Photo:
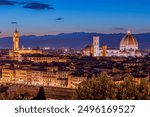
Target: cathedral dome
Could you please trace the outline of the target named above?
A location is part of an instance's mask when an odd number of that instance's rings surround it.
[[[131,34],[131,31],[128,31],[127,35],[124,37],[123,38],[120,43],[120,50],[138,50],[138,42],[135,37]]]

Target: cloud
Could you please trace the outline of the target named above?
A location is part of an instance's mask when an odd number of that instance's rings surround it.
[[[36,2],[32,2],[28,3],[23,3],[21,4],[25,4],[21,7],[35,10],[45,10],[45,9],[49,10],[53,10],[54,9],[51,5],[47,4],[40,3]]]
[[[15,3],[19,3],[17,1],[7,0],[0,0],[0,6],[13,6],[17,4]]]
[[[64,19],[65,18],[59,17],[55,19],[58,21],[60,21]]]
[[[0,6],[13,6],[18,5],[22,7],[22,8],[26,8],[36,10],[46,10],[44,9],[49,10],[53,10],[54,8],[49,4],[37,2],[36,1],[32,2],[30,0],[30,2],[26,0],[25,2],[25,0],[21,1],[22,0],[18,1],[20,0],[16,1],[18,0],[0,0]]]
[[[113,29],[113,30],[122,31],[127,30],[127,28],[120,27],[116,27],[114,28]]]
[[[17,24],[17,22],[11,22],[11,24]]]

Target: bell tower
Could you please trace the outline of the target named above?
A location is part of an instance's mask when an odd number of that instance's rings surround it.
[[[99,52],[99,36],[94,36],[93,39],[93,44],[94,54],[93,52],[94,56],[93,54],[94,57],[98,57],[100,53]]]
[[[105,57],[107,56],[107,45],[103,45],[102,48],[102,56]]]
[[[13,46],[14,51],[19,50],[19,31],[18,33],[17,28],[14,33],[13,40],[13,42],[14,46],[13,44],[14,48]]]

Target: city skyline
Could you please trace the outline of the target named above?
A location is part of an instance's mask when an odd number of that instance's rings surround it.
[[[0,67],[0,100],[150,100],[150,21],[150,6],[149,8],[150,1],[146,0],[127,0],[125,1],[117,0],[41,0],[0,0]],[[89,110],[97,113],[97,108],[100,110],[99,106],[92,109],[90,105]],[[117,108],[112,107],[115,112],[118,107],[120,110],[120,106],[116,106]],[[108,108],[102,108],[104,111],[110,109],[110,105]],[[79,109],[85,112],[87,107]],[[128,113],[126,109],[124,113]]]
[[[134,30],[134,33],[150,32],[150,22],[149,24],[150,17],[149,13],[150,9],[148,5],[149,5],[150,1],[147,0],[143,2],[142,0],[127,0],[124,2],[117,0],[113,1],[109,0],[98,0],[90,1],[92,0],[80,1],[78,0],[74,1],[64,0],[60,1],[56,0],[51,1],[47,0],[41,1],[43,0],[26,1],[28,0],[20,0],[19,2],[16,0],[0,0],[0,11],[1,15],[0,24],[0,32],[2,32],[1,37],[12,36],[15,26],[10,23],[13,22],[17,22],[19,31],[21,35],[37,35],[56,34],[60,33],[81,32],[87,32],[110,33],[118,33],[120,32],[125,33],[129,29]]]

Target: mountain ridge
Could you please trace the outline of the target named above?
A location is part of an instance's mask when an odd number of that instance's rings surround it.
[[[118,48],[121,40],[125,35],[125,33],[118,33],[106,34],[91,32],[93,33],[79,32],[74,32],[72,33],[62,33],[55,35],[45,35],[41,36],[31,35],[24,35],[20,37],[20,48],[23,44],[26,47],[33,47],[31,48],[42,47],[59,48],[64,48],[62,47],[71,48],[83,48],[87,45],[91,44],[93,36],[100,36],[100,46],[104,45],[105,44],[109,46],[107,47]],[[139,47],[142,49],[149,48],[150,42],[150,33],[141,33],[139,34],[132,34],[135,36],[139,43]],[[12,37],[3,37],[5,38],[0,38],[0,48],[12,48],[13,44],[13,40]]]

